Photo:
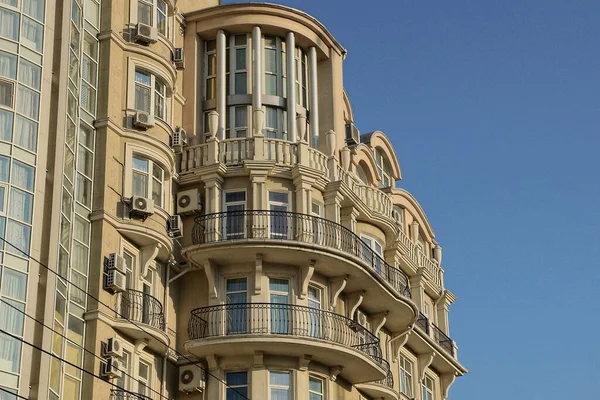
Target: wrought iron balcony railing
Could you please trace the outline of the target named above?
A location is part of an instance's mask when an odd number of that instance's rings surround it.
[[[111,389],[110,400],[151,400],[151,398],[141,394],[137,394],[123,390],[119,389]]]
[[[390,367],[389,363],[385,360],[381,360],[386,369],[386,377],[383,379],[375,382],[375,383],[386,386],[393,389],[394,387],[394,381],[393,374]]]
[[[423,314],[419,312],[419,317],[415,324],[419,328],[429,336],[433,336],[434,341],[447,352],[454,357],[454,347],[452,339],[448,336],[438,327],[434,324],[429,322],[429,319]]]
[[[163,307],[160,301],[151,295],[136,290],[128,289],[124,292],[120,293],[118,297],[120,314],[125,318],[134,322],[148,325],[159,330],[164,330],[164,316]]]
[[[358,350],[372,360],[384,370],[389,370],[389,364],[383,359],[379,341],[377,337],[358,323],[344,316],[324,310],[302,306],[285,304],[265,303],[236,303],[203,307],[192,310],[188,326],[188,335],[191,340],[219,337],[227,337],[239,335],[282,335],[327,341]]]
[[[260,240],[293,241],[318,245],[345,252],[362,260],[370,266],[371,273],[380,278],[397,293],[406,297],[410,297],[410,290],[407,275],[402,271],[390,265],[378,254],[365,243],[353,232],[344,226],[323,218],[304,214],[280,211],[258,210],[246,210],[215,213],[197,217],[195,221],[193,232],[193,244],[201,244],[239,240]]]

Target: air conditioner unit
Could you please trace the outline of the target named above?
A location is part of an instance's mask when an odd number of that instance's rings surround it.
[[[181,217],[178,215],[174,215],[176,216],[171,216],[169,219],[169,224],[168,229],[170,236],[174,238],[178,238],[183,236],[183,226]]]
[[[196,365],[188,365],[184,366],[181,366],[179,372],[179,390],[187,393],[199,391],[200,392],[204,391],[205,387],[205,375],[203,369]]]
[[[132,196],[130,203],[130,216],[137,216],[146,217],[154,213],[154,203],[152,199],[148,199],[144,197],[138,196]]]
[[[200,199],[199,190],[197,189],[192,189],[190,190],[182,191],[177,193],[177,214],[184,215],[196,213],[200,211],[202,207]]]
[[[176,67],[179,68],[183,68],[184,66],[184,53],[183,48],[175,48],[175,50],[173,53],[173,61]]]
[[[122,367],[121,363],[117,358],[113,357],[108,357],[102,365],[102,370],[101,375],[109,379],[113,379],[122,377]]]
[[[157,28],[142,23],[138,23],[136,27],[135,37],[135,41],[138,42],[148,44],[157,42]]]
[[[150,114],[146,112],[142,111],[137,111],[133,118],[133,125],[138,128],[147,129],[153,127],[155,124],[154,117]]]
[[[110,253],[108,257],[107,269],[110,270],[116,270],[124,274],[125,272],[126,265],[124,257],[123,257],[117,253]]]
[[[109,289],[114,292],[112,293],[123,292],[126,290],[126,278],[124,274],[116,270],[108,270],[106,277],[106,289]]]
[[[116,357],[121,358],[123,355],[123,345],[121,339],[115,336],[108,339],[103,355],[105,357]]]
[[[172,138],[172,147],[182,147],[186,145],[187,145],[187,134],[185,130],[179,127],[177,127],[174,132]]]
[[[346,124],[346,137],[345,139],[346,145],[350,146],[354,146],[359,144],[360,142],[360,133],[358,129],[353,122],[351,122]]]

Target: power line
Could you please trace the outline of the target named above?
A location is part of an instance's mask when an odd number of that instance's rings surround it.
[[[7,393],[12,396],[15,396],[20,399],[28,400],[29,399],[25,397],[12,392],[13,391],[8,390],[4,388],[0,387],[0,391]]]
[[[2,237],[0,237],[1,241],[7,244],[55,275],[68,283],[73,287],[84,293],[89,297],[113,312],[114,312],[119,316],[135,326],[140,330],[158,341],[163,341],[150,332],[146,331],[143,327],[123,315],[122,314],[105,303],[98,298],[92,295],[87,291],[63,277],[46,265],[29,254],[20,249]],[[167,346],[167,349],[172,350],[174,353],[188,361],[192,364],[196,366],[221,383],[232,390],[244,399],[251,400],[250,398],[229,385],[223,380],[210,372],[196,362],[169,346]]]
[[[5,300],[0,297],[0,302],[4,303],[22,314],[40,324],[46,328],[57,334],[68,341],[84,351],[85,352],[104,362],[107,362],[104,358],[99,356],[93,352],[76,343],[76,342],[45,324],[34,317],[19,309]],[[158,394],[162,398],[170,400],[168,397],[164,396],[159,392],[151,388],[147,388],[152,392]],[[128,377],[136,380],[138,379],[129,374],[125,371],[121,369],[117,369]]]
[[[28,342],[21,338],[12,334],[0,328],[0,332],[12,338],[30,346],[35,349],[39,350],[39,351],[63,362],[64,362],[70,366],[79,370],[85,373],[103,381],[119,390],[134,396],[139,396],[139,394],[128,390],[121,387],[109,381],[104,380],[100,376],[93,373],[66,360],[61,357],[57,356],[46,350],[32,343]]]

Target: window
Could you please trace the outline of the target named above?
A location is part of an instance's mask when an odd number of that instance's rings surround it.
[[[217,69],[216,42],[216,40],[210,40],[205,42],[205,73],[206,77],[205,86],[205,94],[204,92],[205,101],[216,98]]]
[[[324,232],[328,223],[322,218],[323,214],[323,206],[321,203],[313,202],[311,204],[311,215],[315,217],[313,220],[313,237],[314,243],[323,244],[325,240]]]
[[[44,0],[23,0],[22,5],[22,12],[32,17],[41,22],[44,22]]]
[[[270,400],[291,400],[291,374],[288,372],[284,372],[270,371]]]
[[[288,216],[289,204],[288,193],[276,192],[269,192],[268,198],[269,202],[270,218],[269,224],[270,230],[269,228],[270,237],[283,239],[290,238],[292,234],[289,229],[290,225]]]
[[[160,80],[150,73],[137,69],[135,70],[135,104],[134,106],[136,110],[143,111],[152,114],[156,117],[164,120],[166,117],[166,104],[165,100],[166,94],[166,87]]]
[[[0,140],[6,141],[10,142],[12,138],[13,118],[13,113],[5,110],[0,109]]]
[[[286,59],[286,45],[285,41],[278,37],[266,36],[264,38],[264,85],[263,94],[284,97],[285,97],[287,92],[286,83],[286,74],[287,70]]]
[[[227,86],[226,93],[229,95],[244,94],[248,94],[248,75],[249,53],[247,50],[248,37],[245,35],[232,35],[229,39],[227,48],[226,65],[226,72]],[[233,74],[229,73],[233,70]]]
[[[248,107],[244,105],[245,106],[236,106],[228,108],[228,113],[226,117],[226,139],[246,137],[248,130]],[[242,151],[242,147],[240,145],[240,151]]]
[[[168,11],[167,4],[162,0],[157,0],[157,27],[158,33],[167,36],[167,19]]]
[[[246,191],[235,191],[233,192],[225,192],[225,198],[224,211],[226,212],[225,225],[223,230],[225,238],[230,240],[243,238],[245,235],[245,221]]]
[[[138,366],[138,394],[144,395],[146,396],[150,395],[150,376],[151,366],[147,363],[141,360],[140,359]]]
[[[287,129],[287,111],[276,107],[265,106],[265,124],[266,136],[270,138],[282,139],[283,140],[288,140]],[[268,154],[269,157],[272,158],[273,154]]]
[[[305,52],[297,46],[295,52],[295,67],[296,83],[296,103],[307,109],[308,106],[307,91],[308,82],[307,81],[307,56]]]
[[[151,0],[148,1],[144,0],[138,0],[138,4],[137,13],[138,23],[142,23],[148,25],[152,25],[153,3]]]
[[[22,22],[22,36],[21,43],[25,44],[33,49],[38,52],[42,52],[43,42],[43,36],[44,30],[43,25],[27,17],[23,17]]]
[[[248,374],[246,370],[242,372],[226,372],[226,382],[227,386],[226,391],[226,400],[239,400],[246,399],[248,395]]]
[[[399,376],[400,382],[400,391],[408,397],[413,397],[413,364],[409,360],[402,356],[401,356],[399,361],[400,367],[400,372]]]
[[[0,8],[0,36],[8,39],[15,40],[15,41],[19,39],[19,22],[20,16],[17,12],[10,11],[4,8]]]
[[[165,36],[167,36],[168,7],[166,2],[162,0],[138,0],[137,9],[137,22],[156,27],[158,32]],[[156,15],[156,20],[154,20],[154,15]]]
[[[324,400],[324,380],[311,376],[309,378],[309,400]]]
[[[404,209],[400,208],[402,207],[394,206],[393,211],[393,216],[396,222],[396,224],[400,231],[404,232]]]
[[[271,315],[271,333],[276,334],[289,334],[291,329],[292,316],[291,311],[288,305],[290,301],[289,297],[290,285],[289,280],[283,279],[269,278],[269,284]]]
[[[228,324],[227,329],[227,334],[246,333],[247,319],[247,278],[237,278],[235,279],[227,279],[226,283],[226,287],[227,319]]]
[[[0,80],[0,106],[13,107],[13,101],[14,83]]]
[[[132,169],[133,167],[133,195],[153,199],[155,206],[163,207],[163,191],[164,173],[163,169],[154,162],[154,161],[137,156],[133,156]]]
[[[388,163],[385,157],[381,151],[376,149],[374,152],[374,156],[378,172],[380,179],[380,187],[384,188],[392,186],[392,181],[391,177]]]
[[[356,175],[361,184],[366,185],[368,184],[369,180],[363,166],[359,164],[359,165],[356,166]]]
[[[382,244],[375,239],[369,236],[365,235],[361,235],[361,239],[363,243],[362,253],[363,259],[373,267],[377,273],[381,274],[383,265],[383,248]]]
[[[421,399],[424,400],[434,400],[434,383],[432,378],[426,375],[422,383],[422,395]]]
[[[320,288],[310,285],[308,288],[308,307],[312,310],[309,310],[309,332],[310,336],[318,338],[323,338],[323,333],[322,314],[320,310],[322,309],[322,292]]]
[[[0,50],[0,75],[10,79],[16,79],[17,61],[17,56]]]
[[[116,385],[125,390],[130,390],[130,377],[128,377],[132,375],[131,367],[132,357],[132,353],[126,350],[123,350],[123,355],[121,358],[121,369],[124,373],[115,381]]]

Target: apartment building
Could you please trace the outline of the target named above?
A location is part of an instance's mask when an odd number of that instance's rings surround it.
[[[0,341],[0,399],[244,399],[445,400],[453,381],[467,372],[458,360],[456,343],[450,338],[449,309],[456,297],[444,287],[441,249],[423,209],[412,195],[396,184],[403,178],[399,161],[385,132],[360,133],[342,80],[346,50],[320,22],[306,13],[285,6],[264,3],[222,4],[217,0],[0,0]]]

